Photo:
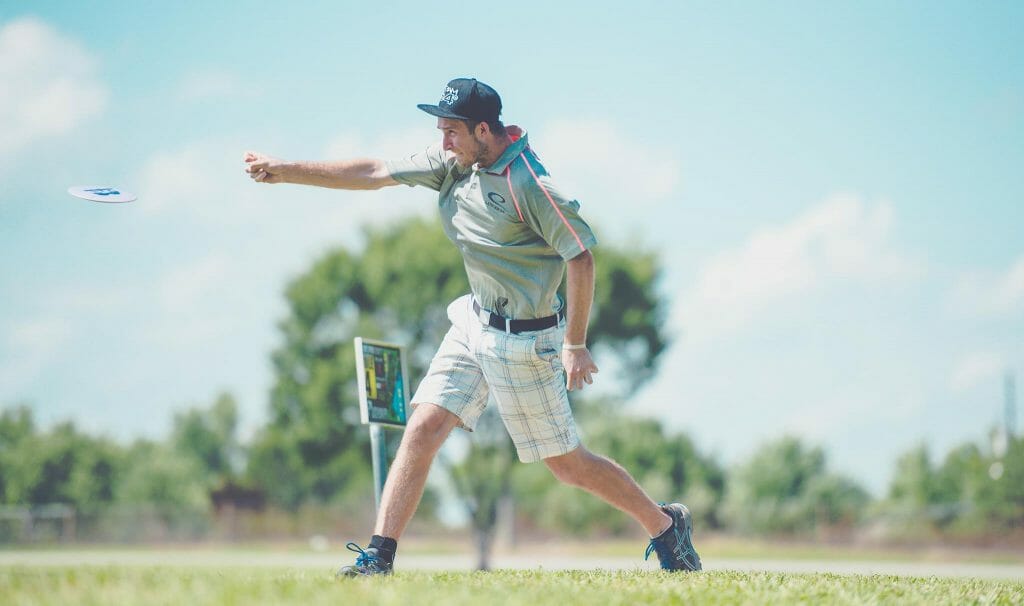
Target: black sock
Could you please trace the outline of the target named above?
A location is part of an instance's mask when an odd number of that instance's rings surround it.
[[[392,566],[397,549],[397,542],[395,539],[378,535],[372,535],[368,548],[376,548],[380,559],[385,562],[388,566]]]

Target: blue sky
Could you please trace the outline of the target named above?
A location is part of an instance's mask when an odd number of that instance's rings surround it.
[[[250,148],[289,158],[406,155],[437,139],[432,120],[414,104],[435,101],[449,78],[475,75],[503,94],[505,122],[522,125],[562,188],[575,192],[603,242],[656,249],[663,258],[674,348],[663,359],[662,374],[627,404],[635,411],[658,414],[731,464],[767,440],[791,432],[827,449],[832,465],[881,493],[898,454],[924,440],[937,454],[964,440],[980,440],[1001,416],[1003,372],[1024,369],[1024,46],[1019,35],[1024,9],[1019,3],[715,3],[711,7],[658,1],[616,5],[520,2],[501,14],[481,14],[472,4],[391,2],[384,6],[342,3],[194,3],[158,11],[140,3],[41,3],[0,7],[0,235],[0,405],[28,401],[44,423],[71,418],[87,429],[120,438],[164,435],[175,410],[209,402],[221,388],[238,395],[249,431],[263,421],[284,284],[332,245],[357,245],[361,226],[434,211],[432,192],[405,188],[363,194],[253,184],[242,173],[241,153]],[[67,197],[67,186],[114,183],[140,195],[132,205],[95,205]]]

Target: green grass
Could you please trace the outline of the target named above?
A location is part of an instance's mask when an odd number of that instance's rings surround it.
[[[694,539],[702,559],[763,559],[849,561],[922,562],[945,562],[1011,564],[1024,564],[1024,550],[984,549],[945,545],[938,545],[915,548],[907,547],[876,547],[839,544],[833,545],[810,542],[766,540],[713,536]],[[628,541],[615,540],[583,543],[566,543],[552,547],[574,555],[611,556],[635,556],[640,540]],[[545,549],[553,549],[547,544]],[[524,549],[529,550],[528,544]]]
[[[659,572],[572,572],[504,571],[485,573],[449,573],[399,572],[391,578],[335,580],[330,571],[305,571],[281,569],[200,568],[132,566],[32,567],[0,567],[0,603],[7,605],[209,604],[238,605],[262,604],[314,606],[320,604],[355,604],[398,605],[439,604],[444,606],[506,604],[549,605],[720,604],[1021,604],[1024,600],[1024,583],[980,580],[847,575],[717,572],[678,574]]]

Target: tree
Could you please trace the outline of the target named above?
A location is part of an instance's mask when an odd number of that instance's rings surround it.
[[[181,455],[194,458],[199,464],[206,482],[211,488],[232,480],[243,466],[243,454],[237,436],[238,414],[235,399],[229,393],[221,393],[209,409],[193,408],[175,415],[169,444]]]
[[[827,472],[825,455],[820,448],[807,448],[795,437],[786,437],[760,447],[748,461],[731,470],[727,484],[724,508],[725,518],[731,527],[743,532],[762,534],[788,534],[822,530],[835,525],[851,525],[858,521],[869,498],[865,490],[850,480]]]
[[[23,404],[0,412],[0,503],[9,503],[8,497],[10,478],[18,461],[16,453],[22,442],[33,435],[35,431],[35,426],[30,408]]]
[[[1024,440],[1011,436],[1006,438],[1006,448],[986,455],[976,444],[967,443],[957,446],[948,453],[941,465],[934,469],[928,463],[926,449],[922,446],[906,454],[899,460],[886,508],[890,514],[896,514],[912,530],[928,532],[940,531],[952,535],[975,537],[1001,536],[1024,526]]]
[[[131,464],[127,465],[117,484],[115,497],[118,504],[125,507],[123,512],[132,518],[142,515],[141,519],[134,519],[128,528],[113,529],[114,534],[124,539],[138,539],[140,533],[147,534],[144,523],[146,516],[153,515],[161,523],[160,535],[165,531],[179,533],[183,531],[189,536],[198,536],[207,528],[210,505],[209,492],[202,464],[195,457],[184,456],[169,443],[156,443],[140,439],[127,450],[127,457]]]
[[[667,312],[667,302],[659,292],[659,282],[662,271],[658,255],[640,245],[632,244],[622,250],[606,244],[594,248],[595,266],[595,294],[589,329],[589,341],[598,359],[614,360],[619,368],[619,378],[622,386],[620,396],[626,398],[655,375],[661,355],[670,343],[664,331],[664,319]]]
[[[72,505],[81,510],[92,511],[112,501],[118,472],[122,465],[122,452],[114,443],[82,434],[69,422],[59,424],[46,433],[36,431],[31,411],[25,406],[0,414],[0,485],[4,503],[33,506],[59,503]]]

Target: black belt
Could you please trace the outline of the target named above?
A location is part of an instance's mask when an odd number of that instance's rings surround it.
[[[502,317],[494,313],[482,309],[474,297],[473,302],[473,309],[480,321],[492,327],[508,333],[516,334],[524,332],[541,330],[557,326],[564,317],[564,310],[554,315],[540,318],[521,320],[513,320]]]

